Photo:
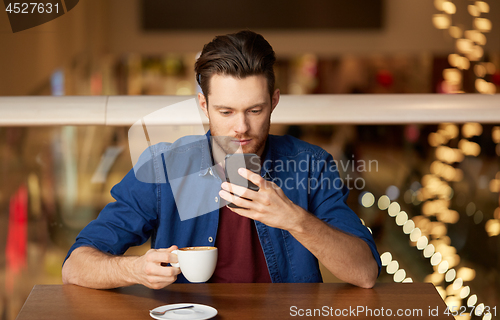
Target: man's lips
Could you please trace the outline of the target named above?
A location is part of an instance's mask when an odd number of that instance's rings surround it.
[[[236,140],[232,140],[232,142],[237,143],[241,145],[245,145],[249,144],[252,140],[253,139],[238,139]]]

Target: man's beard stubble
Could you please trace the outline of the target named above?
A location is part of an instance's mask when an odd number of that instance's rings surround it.
[[[270,118],[262,129],[265,134],[257,136],[238,136],[234,137],[224,136],[220,136],[213,128],[211,124],[210,125],[211,136],[214,142],[223,150],[225,154],[232,154],[240,152],[245,153],[254,153],[256,154],[263,149],[269,134],[270,126]],[[230,142],[235,139],[252,139],[252,144],[249,146],[240,146],[232,142]]]

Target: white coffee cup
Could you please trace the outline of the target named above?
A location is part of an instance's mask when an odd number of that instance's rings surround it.
[[[216,247],[204,246],[202,247],[187,247],[172,251],[172,253],[176,254],[178,258],[178,263],[171,263],[172,266],[180,268],[182,273],[187,280],[193,283],[207,282],[214,273],[217,262],[218,251]]]

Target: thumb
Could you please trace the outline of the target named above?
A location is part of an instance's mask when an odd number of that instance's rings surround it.
[[[173,245],[166,250],[170,253],[175,250],[178,250],[178,247],[175,245]]]

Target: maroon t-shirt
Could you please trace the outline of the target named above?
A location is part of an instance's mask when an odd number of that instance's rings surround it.
[[[240,283],[270,283],[271,280],[261,245],[258,236],[254,221],[248,218],[240,216],[225,206],[220,209],[218,230],[215,245],[218,249],[218,259],[215,271],[209,282]]]

